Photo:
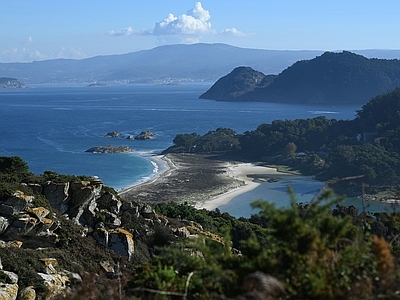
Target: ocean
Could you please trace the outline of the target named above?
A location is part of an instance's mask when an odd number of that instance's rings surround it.
[[[29,164],[31,172],[38,174],[51,170],[61,174],[85,175],[98,176],[107,185],[118,190],[136,184],[153,176],[159,171],[158,167],[150,158],[173,144],[175,134],[196,132],[202,134],[220,127],[232,128],[239,133],[256,129],[258,125],[280,119],[311,118],[322,115],[329,118],[344,119],[354,119],[356,110],[362,108],[354,105],[329,106],[325,105],[304,105],[269,103],[219,102],[197,98],[210,87],[211,83],[194,83],[181,85],[123,84],[115,84],[102,87],[89,87],[84,84],[65,84],[31,85],[28,89],[0,90],[0,156],[20,156]],[[105,146],[110,145],[126,145],[134,149],[134,153],[124,154],[97,154],[84,151],[95,146]],[[154,139],[145,141],[120,138],[104,138],[105,134],[112,131],[118,131],[125,135],[136,135],[148,129],[157,135]]]

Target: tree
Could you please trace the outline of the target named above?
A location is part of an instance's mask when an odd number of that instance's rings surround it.
[[[292,142],[290,142],[285,146],[284,151],[284,155],[291,156],[295,155],[297,148],[296,144]]]

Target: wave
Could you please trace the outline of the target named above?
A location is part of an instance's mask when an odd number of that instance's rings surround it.
[[[315,114],[337,114],[340,112],[332,111],[322,111],[316,110],[318,111],[309,111],[310,113]]]

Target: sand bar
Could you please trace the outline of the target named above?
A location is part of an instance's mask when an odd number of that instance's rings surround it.
[[[227,169],[227,176],[243,181],[244,185],[238,187],[204,202],[200,202],[196,204],[196,208],[200,209],[204,208],[208,210],[212,210],[222,205],[226,204],[235,197],[242,194],[250,191],[256,188],[261,184],[260,179],[271,178],[278,175],[287,175],[286,173],[278,172],[277,169],[268,167],[260,166],[250,163],[232,163]]]

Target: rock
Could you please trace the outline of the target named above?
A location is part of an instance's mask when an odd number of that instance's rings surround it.
[[[51,181],[48,181],[42,185],[43,190],[43,194],[50,203],[53,208],[57,210],[62,214],[66,213],[67,209],[68,211],[68,206],[67,202],[69,195],[69,188],[70,184],[69,182],[65,183],[55,183]]]
[[[126,138],[126,139],[133,140],[135,139],[135,136],[133,135],[128,135]]]
[[[127,146],[116,146],[111,145],[107,146],[97,146],[90,148],[84,152],[95,153],[125,153],[134,152],[132,151],[134,150]]]
[[[18,297],[19,300],[35,300],[36,298],[36,292],[33,286],[28,286],[20,291]]]
[[[123,136],[120,132],[116,131],[111,131],[113,132],[109,132],[103,137],[110,138],[122,138]]]
[[[52,274],[38,273],[39,276],[41,276],[47,289],[47,299],[53,299],[57,296],[62,295],[67,287],[67,285],[69,282],[69,277],[65,275],[59,274]]]
[[[9,271],[3,271],[5,270],[1,271],[8,276],[9,280],[9,282],[13,284],[17,284],[18,282],[18,275],[16,273]]]
[[[147,204],[146,204],[141,208],[140,213],[141,214],[143,218],[150,219],[152,219],[156,217],[156,213],[155,212],[151,206]]]
[[[113,213],[118,214],[120,213],[121,205],[122,207],[122,203],[118,198],[117,200],[116,196],[110,193],[104,193],[98,200],[97,198],[97,202],[99,209],[106,209]]]
[[[134,246],[133,235],[129,232],[121,228],[117,228],[117,229],[110,231],[109,244],[109,248],[122,255],[128,257],[128,260],[130,260],[134,252]]]
[[[191,234],[190,234],[189,230],[185,227],[180,227],[182,228],[178,228],[175,230],[175,234],[180,237],[187,238],[189,238]]]
[[[0,248],[9,248],[13,247],[20,248],[22,246],[23,242],[19,241],[11,241],[5,242],[0,240]]]
[[[33,208],[29,208],[28,207],[27,212],[35,217],[40,221],[43,222],[43,221],[48,222],[49,219],[46,218],[50,212],[49,210],[43,207],[37,207]]]
[[[33,196],[28,196],[24,194],[24,193],[20,191],[16,191],[15,193],[14,191],[13,197],[9,198],[0,205],[0,214],[4,215],[5,216],[10,216],[18,213],[25,210],[32,202],[34,198]]]
[[[134,244],[133,235],[129,232],[121,228],[111,229],[113,230],[108,230],[104,228],[97,228],[94,234],[95,240],[105,247],[109,248],[121,255],[128,257],[128,260],[130,260],[134,252]]]
[[[17,299],[18,291],[19,287],[18,284],[0,284],[0,299],[5,300],[13,300]]]
[[[135,139],[140,140],[146,140],[154,138],[154,136],[157,134],[151,133],[153,132],[146,130],[148,131],[144,131],[140,133],[140,134],[135,137]]]
[[[43,263],[43,267],[42,272],[44,272],[47,274],[56,274],[57,272],[55,268],[58,264],[58,263],[57,259],[53,258],[43,258],[39,260]]]

